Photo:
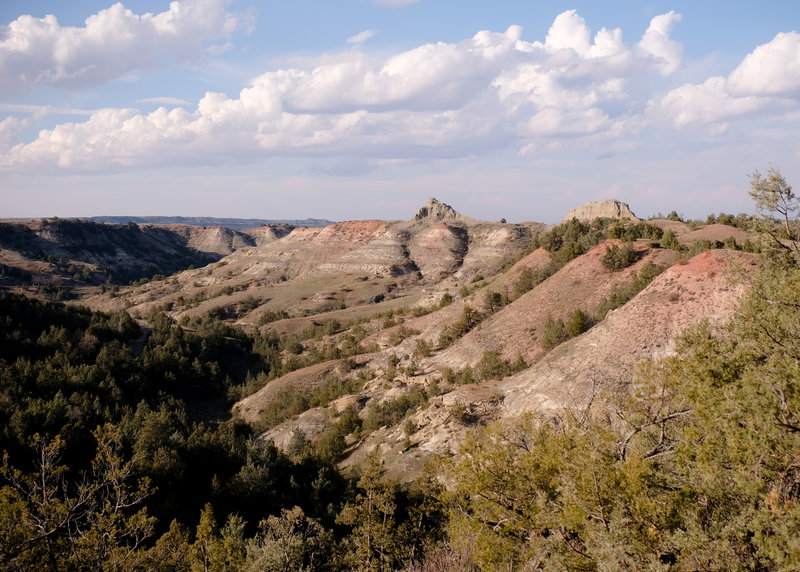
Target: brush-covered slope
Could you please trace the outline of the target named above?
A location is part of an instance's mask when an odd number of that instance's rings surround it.
[[[474,365],[486,350],[498,351],[504,359],[512,360],[520,354],[527,363],[533,361],[542,353],[541,340],[542,332],[548,318],[567,321],[572,313],[578,309],[590,313],[608,296],[621,285],[631,280],[631,275],[640,270],[646,264],[672,264],[677,256],[673,251],[647,249],[641,245],[637,247],[641,257],[636,264],[617,272],[606,269],[600,261],[606,250],[607,243],[598,246],[568,264],[539,286],[508,305],[491,313],[481,324],[481,328],[469,332],[430,361],[433,368],[461,367],[465,364]],[[496,292],[507,294],[509,286],[493,283],[486,287],[480,308],[486,310],[485,294]]]
[[[755,255],[725,251],[711,251],[696,256],[684,263],[674,265],[659,276],[644,290],[621,308],[609,312],[605,319],[583,334],[566,342],[547,352],[525,369],[501,380],[491,379],[465,385],[444,385],[441,370],[433,365],[452,349],[421,363],[416,376],[404,376],[392,386],[429,387],[435,379],[439,394],[413,413],[404,424],[383,428],[355,444],[342,466],[355,468],[373,448],[380,447],[392,475],[398,478],[419,474],[428,455],[454,453],[474,424],[531,412],[546,418],[557,417],[567,411],[580,411],[595,392],[627,387],[633,380],[637,366],[643,361],[670,355],[674,350],[676,338],[687,328],[705,319],[718,328],[731,317],[745,288],[733,273],[747,272],[755,266]],[[505,337],[505,345],[494,340],[495,347],[505,356],[519,349],[519,340],[532,337],[530,329],[522,323],[508,324],[508,329],[517,331]],[[561,279],[557,274],[528,294],[532,298],[552,280]],[[377,393],[372,399],[390,401],[391,397]],[[476,364],[478,356],[473,355],[464,362]],[[522,347],[534,347],[526,339]],[[272,436],[281,436],[280,431],[272,430]],[[513,311],[514,303],[503,310]],[[363,411],[369,412],[369,401]]]
[[[567,408],[581,406],[598,386],[631,382],[637,363],[673,352],[676,337],[686,328],[706,318],[717,327],[730,317],[744,288],[731,271],[746,272],[754,265],[754,255],[725,250],[709,251],[679,262],[674,251],[638,245],[639,261],[616,273],[602,266],[601,258],[612,241],[590,250],[500,309],[494,311],[485,304],[487,293],[511,287],[524,269],[542,269],[548,264],[549,254],[537,249],[490,283],[442,308],[436,305],[440,292],[420,302],[428,305],[425,315],[408,315],[396,326],[378,318],[365,323],[364,328],[375,331],[361,342],[373,352],[361,355],[349,366],[339,359],[299,370],[266,385],[262,390],[236,404],[234,411],[248,421],[255,422],[279,392],[291,388],[307,390],[321,386],[332,372],[350,378],[358,372],[371,372],[359,392],[346,400],[367,423],[374,412],[424,390],[429,395],[426,404],[414,409],[402,424],[381,426],[350,442],[343,468],[358,466],[372,449],[379,446],[390,472],[399,479],[417,475],[428,455],[454,451],[472,424],[531,411],[547,416]],[[613,311],[588,331],[548,351],[542,344],[541,332],[550,317],[566,317],[579,308],[590,314],[614,293],[625,288],[647,265],[669,267],[630,301]],[[286,445],[298,428],[313,441],[322,437],[338,420],[345,406],[333,404],[304,413],[265,432],[262,438]],[[520,354],[525,362],[522,370],[501,380],[483,376],[481,363],[488,350],[511,364]],[[445,348],[439,346],[436,338],[462,316],[467,306],[480,315],[479,323]],[[471,368],[471,383],[459,385],[458,372]],[[341,374],[343,368],[356,366],[352,372]],[[420,354],[420,341],[430,350]]]
[[[189,327],[207,315],[256,333],[270,367],[250,381],[231,411],[267,439],[285,448],[302,436],[312,444],[329,443],[345,418],[350,424],[335,454],[344,470],[358,466],[376,446],[393,477],[413,479],[428,456],[455,450],[473,425],[533,410],[547,417],[561,408],[581,405],[599,384],[631,382],[637,362],[670,353],[681,330],[705,318],[718,325],[730,316],[742,289],[731,282],[730,268],[749,268],[751,256],[731,250],[714,250],[692,257],[687,247],[694,239],[706,246],[735,246],[748,238],[738,229],[714,224],[692,229],[677,221],[654,221],[655,226],[623,216],[583,223],[573,220],[553,228],[533,223],[511,224],[473,220],[432,199],[407,221],[347,221],[316,228],[260,228],[251,245],[240,247],[215,263],[130,288],[89,298],[84,302],[104,310],[127,308],[135,318],[146,321],[153,311],[162,311]],[[219,236],[218,244],[236,246],[237,235],[205,229],[205,236]],[[661,246],[661,233],[669,229],[677,240]],[[632,236],[628,243],[607,236]]]
[[[567,342],[550,352],[529,369],[503,380],[497,388],[504,396],[503,416],[514,416],[523,411],[551,411],[577,405],[584,405],[594,390],[630,381],[637,365],[645,360],[672,355],[677,337],[690,327],[705,319],[714,327],[720,327],[730,319],[745,288],[742,278],[734,273],[746,273],[755,267],[755,255],[725,250],[706,251],[670,267],[632,300],[619,309],[610,311],[605,319],[581,336]]]

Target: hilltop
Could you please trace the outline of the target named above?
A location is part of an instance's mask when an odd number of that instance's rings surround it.
[[[593,201],[569,210],[564,220],[570,220],[574,218],[584,222],[591,221],[597,218],[610,218],[622,220],[638,221],[640,220],[630,209],[628,204],[612,199],[598,201]]]
[[[344,221],[320,227],[264,226],[242,232],[216,226],[101,224],[85,221],[33,221],[0,227],[0,256],[9,263],[0,268],[0,360],[4,460],[3,510],[23,513],[2,526],[14,549],[0,549],[0,561],[38,562],[50,550],[83,562],[110,546],[136,558],[142,567],[197,561],[200,542],[220,561],[229,556],[258,569],[285,568],[281,543],[300,526],[310,534],[293,567],[336,553],[328,569],[351,568],[361,543],[383,521],[395,568],[413,566],[492,570],[529,561],[529,551],[570,568],[624,558],[634,569],[680,561],[692,569],[710,553],[685,532],[730,542],[728,526],[745,531],[756,506],[762,528],[781,543],[793,542],[795,483],[797,409],[790,389],[796,375],[797,241],[786,223],[770,244],[751,234],[748,216],[714,215],[703,221],[632,218],[620,204],[586,205],[561,224],[487,222],[463,216],[451,206],[432,198],[408,219]],[[37,540],[34,516],[53,503],[70,511],[50,546]],[[133,271],[146,263],[171,272],[123,285],[91,273]],[[697,514],[697,498],[711,498],[731,515],[720,522]],[[744,563],[760,546],[740,534],[735,559]],[[25,268],[37,269],[37,280],[61,281],[63,291],[53,292],[23,274]],[[88,533],[110,522],[122,532],[118,540]],[[109,492],[133,509],[120,511],[107,501]],[[67,294],[69,304],[41,302]],[[45,491],[45,506],[30,491]],[[140,549],[139,538],[158,539]],[[774,257],[760,248],[783,249]]]
[[[300,434],[312,443],[323,442],[348,410],[355,412],[368,429],[348,438],[341,454],[341,468],[354,468],[378,445],[390,474],[404,481],[415,477],[429,455],[455,451],[471,427],[533,410],[546,417],[562,408],[584,402],[598,383],[611,384],[629,378],[640,361],[669,354],[681,329],[704,320],[720,325],[732,314],[743,288],[730,285],[729,268],[751,268],[753,255],[733,250],[702,251],[727,245],[738,248],[750,238],[746,230],[719,224],[689,226],[674,220],[640,221],[623,202],[591,203],[573,211],[562,225],[480,221],[463,215],[432,197],[408,220],[343,221],[320,227],[268,226],[241,233],[217,227],[158,226],[184,238],[187,249],[218,255],[215,262],[109,293],[84,297],[80,302],[103,311],[125,310],[145,324],[158,311],[187,326],[210,317],[270,340],[271,364],[253,375],[231,412],[284,449]],[[334,392],[322,405],[275,416],[292,395],[311,395]],[[579,312],[587,321],[572,336],[563,334]],[[607,261],[610,249],[623,254],[617,268]]]

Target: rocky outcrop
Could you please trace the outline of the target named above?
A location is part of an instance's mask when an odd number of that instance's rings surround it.
[[[474,222],[478,222],[477,220],[460,214],[449,205],[441,202],[434,198],[429,198],[425,205],[419,209],[419,210],[411,221],[413,223],[451,221]]]
[[[611,218],[615,219],[636,221],[640,220],[630,209],[629,205],[614,199],[588,202],[582,206],[569,210],[565,220],[570,220],[576,218],[581,221],[590,221],[596,218]]]
[[[409,233],[401,229],[391,228],[377,236],[378,232],[386,227],[382,226],[367,240],[362,240],[361,245],[350,250],[339,257],[329,262],[324,262],[317,268],[321,272],[335,274],[360,273],[378,276],[388,276],[392,274],[394,269],[402,268],[409,263],[406,244],[409,239]]]

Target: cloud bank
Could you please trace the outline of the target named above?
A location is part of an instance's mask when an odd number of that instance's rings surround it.
[[[682,16],[674,12],[656,16],[636,42],[626,45],[621,29],[601,29],[594,34],[575,10],[558,15],[543,41],[526,41],[521,26],[512,26],[502,33],[483,31],[461,42],[426,44],[401,53],[380,57],[358,49],[320,57],[310,64],[273,70],[256,78],[235,97],[208,91],[193,110],[161,108],[146,114],[134,109],[108,109],[96,112],[84,123],[65,123],[39,133],[34,141],[14,146],[0,158],[5,168],[54,167],[59,169],[104,170],[111,166],[132,167],[194,162],[217,163],[252,161],[271,156],[359,156],[385,161],[467,157],[510,148],[523,155],[534,155],[570,144],[606,153],[608,143],[633,139],[645,129],[712,125],[764,110],[797,111],[800,88],[800,34],[783,33],[751,52],[727,77],[711,77],[703,83],[675,86],[674,79],[683,64],[683,46],[669,37]],[[103,25],[88,21],[85,30],[133,30],[139,34],[159,32],[170,52],[184,58],[197,55],[197,45],[218,22],[230,33],[237,21],[211,0],[184,12],[174,2],[170,11],[156,16],[135,16],[118,4],[103,13]],[[106,55],[93,64],[89,48],[71,52],[62,66],[40,64],[37,78],[30,77],[28,84],[97,81],[125,71],[110,68]],[[3,129],[10,134],[18,132],[13,121]],[[50,26],[42,21],[30,26]]]
[[[136,15],[120,2],[87,18],[84,27],[61,27],[53,14],[39,18],[22,15],[0,31],[0,92],[7,94],[23,94],[40,85],[72,90],[100,85],[136,70],[147,69],[158,63],[160,58],[169,56],[182,63],[196,61],[202,56],[204,42],[230,37],[239,24],[237,17],[225,10],[225,0],[182,0],[171,2],[169,11]],[[226,43],[208,46],[211,51],[226,49]]]

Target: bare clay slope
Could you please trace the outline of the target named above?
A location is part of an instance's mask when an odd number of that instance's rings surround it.
[[[594,382],[612,382],[631,378],[637,364],[644,360],[666,356],[674,352],[676,338],[689,327],[707,319],[713,327],[719,327],[731,317],[744,290],[744,284],[734,281],[731,268],[753,269],[755,262],[755,255],[725,250],[714,250],[700,254],[683,263],[674,265],[654,280],[648,287],[622,308],[611,312],[605,320],[581,336],[560,346],[531,368],[501,382],[499,389],[504,396],[504,416],[514,416],[524,411],[552,411],[586,402]]]
[[[457,288],[480,272],[495,272],[520,254],[528,244],[532,234],[544,226],[533,223],[517,225],[481,222],[461,216],[449,207],[433,200],[409,221],[349,221],[313,228],[297,228],[282,236],[253,232],[257,245],[237,249],[214,265],[177,274],[167,279],[124,291],[117,298],[99,297],[89,300],[90,304],[103,309],[127,307],[136,315],[145,315],[152,307],[168,305],[172,317],[198,316],[215,311],[248,328],[257,326],[267,312],[288,311],[290,319],[335,319],[323,315],[346,308],[351,319],[381,310],[369,305],[404,298],[407,305],[426,297],[431,287]]]
[[[732,316],[744,289],[742,283],[733,281],[732,268],[748,271],[756,265],[754,255],[729,251],[709,251],[668,269],[625,306],[609,313],[605,320],[582,335],[557,347],[526,370],[501,380],[454,387],[412,415],[411,420],[417,430],[409,439],[411,447],[407,448],[403,427],[386,429],[365,439],[343,463],[344,467],[356,467],[374,447],[380,447],[391,475],[397,478],[418,474],[429,454],[454,454],[472,425],[461,422],[454,412],[463,411],[475,422],[515,417],[527,411],[548,418],[561,414],[564,410],[584,406],[594,390],[604,383],[631,382],[639,362],[668,355],[674,351],[676,338],[687,328],[707,319],[713,327],[719,327]],[[425,383],[425,377],[435,377],[435,373],[427,369],[420,377],[405,382]],[[532,299],[540,289],[549,288],[546,282],[530,293]]]
[[[613,272],[603,267],[601,260],[609,243],[604,243],[574,260],[539,286],[490,316],[482,322],[480,329],[473,330],[431,360],[433,368],[452,367],[461,367],[465,364],[475,365],[485,350],[499,351],[505,360],[513,360],[520,354],[529,364],[542,353],[541,333],[548,317],[566,321],[577,308],[591,315],[601,301],[615,289],[631,280],[631,276],[649,262],[657,264],[673,264],[675,257],[675,252],[660,250],[650,250],[642,246],[637,247],[642,257],[637,263],[621,271]],[[487,287],[488,291],[502,291],[505,285],[493,284]]]

